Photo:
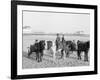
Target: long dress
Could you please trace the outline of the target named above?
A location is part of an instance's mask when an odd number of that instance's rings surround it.
[[[62,45],[62,49],[64,50],[66,46],[64,37],[62,37],[62,43],[61,41]]]
[[[56,49],[57,51],[60,47],[60,37],[57,37],[56,40]]]

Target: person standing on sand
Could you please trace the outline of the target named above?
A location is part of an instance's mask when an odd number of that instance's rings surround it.
[[[58,33],[57,32],[56,43],[56,52],[59,48],[60,44],[60,37]]]
[[[64,52],[65,48],[66,44],[65,46],[65,42],[64,33],[62,36],[62,42],[61,40],[62,45],[61,48],[62,46],[61,55],[61,59],[64,55],[63,50]]]
[[[65,42],[64,33],[62,36],[62,43],[64,43]]]

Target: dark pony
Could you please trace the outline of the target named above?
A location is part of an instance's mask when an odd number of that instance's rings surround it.
[[[81,59],[81,54],[80,56],[81,52],[84,52],[84,61],[88,61],[88,53],[90,46],[90,41],[83,42],[78,40],[77,43],[77,53],[78,59]]]
[[[28,58],[34,51],[36,55],[36,59],[38,62],[42,61],[43,53],[44,48],[45,50],[45,42],[46,41],[43,40],[39,41],[39,42],[32,45],[31,44],[28,52]]]

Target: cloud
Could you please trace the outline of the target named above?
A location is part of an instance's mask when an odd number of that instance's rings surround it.
[[[31,33],[32,29],[30,26],[24,26],[23,29],[23,33]]]
[[[32,27],[28,26],[24,26],[23,29],[30,29]]]

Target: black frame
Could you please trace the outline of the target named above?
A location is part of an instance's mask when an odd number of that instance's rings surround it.
[[[38,78],[49,77],[53,77],[68,76],[83,75],[97,74],[97,6],[95,5],[86,5],[76,4],[72,4],[56,3],[41,2],[25,1],[11,1],[11,79],[17,79],[32,78]],[[67,8],[65,7],[72,8],[78,8],[89,9],[93,9],[94,11],[94,18],[95,16],[94,20],[95,18],[94,23],[94,28],[95,26],[94,31],[94,38],[95,36],[94,41],[94,47],[95,45],[94,50],[94,54],[95,52],[94,59],[94,63],[95,61],[94,66],[95,67],[94,71],[90,71],[74,72],[58,73],[41,74],[36,74],[32,75],[34,74],[28,75],[17,75],[17,5],[31,5],[35,6],[33,5],[42,6],[57,7],[63,7]]]

